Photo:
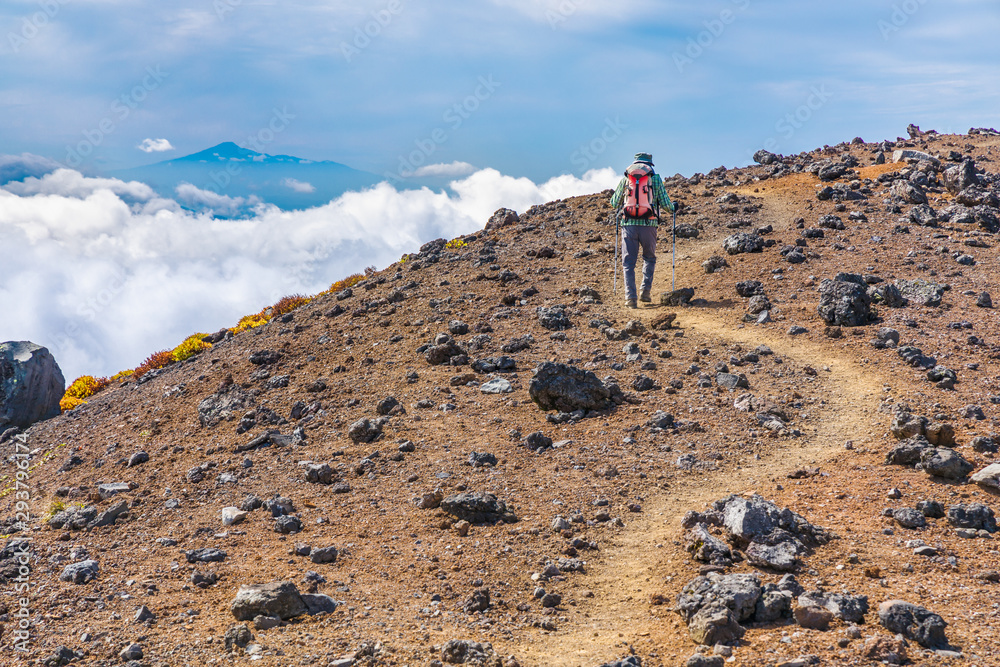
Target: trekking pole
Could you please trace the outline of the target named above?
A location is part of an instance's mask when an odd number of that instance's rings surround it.
[[[675,274],[676,252],[676,216],[677,207],[676,203],[673,203],[673,212],[672,235],[672,291],[675,291]]]
[[[618,258],[619,228],[619,217],[617,213],[615,215],[615,243],[614,266],[614,280],[613,293],[617,296],[617,280]]]

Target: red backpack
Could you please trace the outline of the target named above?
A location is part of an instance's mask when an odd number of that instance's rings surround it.
[[[644,163],[633,163],[625,172],[625,176],[629,179],[627,195],[625,201],[624,210],[627,216],[634,218],[649,218],[655,216],[652,199],[653,195],[650,179],[654,172],[652,166]]]

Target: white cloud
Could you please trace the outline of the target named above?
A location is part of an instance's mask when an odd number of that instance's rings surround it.
[[[147,138],[140,143],[137,147],[140,150],[147,153],[162,152],[174,150],[174,148],[167,139],[157,139]]]
[[[282,184],[296,192],[303,193],[310,193],[314,192],[316,188],[311,183],[305,182],[292,178],[287,178],[282,181]]]
[[[477,170],[471,163],[456,161],[451,163],[445,163],[426,165],[416,170],[412,176],[416,177],[454,177],[468,175],[473,173]]]
[[[136,181],[125,182],[118,179],[86,177],[74,170],[61,168],[40,178],[32,177],[27,178],[22,182],[13,182],[3,186],[6,191],[22,196],[41,195],[59,195],[68,197],[85,198],[99,191],[106,191],[136,201],[146,201],[156,198],[156,193],[146,184]]]
[[[214,192],[210,190],[201,189],[189,183],[181,183],[175,189],[178,198],[184,203],[194,208],[198,208],[219,215],[232,216],[237,214],[249,201],[242,197],[232,197]]]
[[[254,312],[290,293],[318,293],[337,280],[371,265],[385,267],[432,238],[449,238],[481,229],[495,209],[505,206],[520,211],[552,199],[600,191],[618,181],[613,169],[587,172],[583,178],[561,176],[540,184],[487,169],[451,183],[452,194],[424,189],[399,191],[385,182],[363,192],[350,192],[320,207],[289,212],[261,203],[248,218],[222,219],[207,211],[238,209],[238,200],[185,184],[177,188],[178,199],[207,209],[193,214],[172,200],[157,199],[143,184],[90,178],[62,169],[20,190],[0,189],[0,234],[4,247],[3,278],[0,282],[0,340],[31,340],[51,348],[69,381],[81,374],[106,375],[137,365],[152,352],[175,346],[191,333],[233,326],[242,315]]]

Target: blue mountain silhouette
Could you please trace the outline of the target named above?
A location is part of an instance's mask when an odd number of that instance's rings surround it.
[[[308,208],[324,204],[345,192],[367,188],[383,180],[375,174],[354,169],[346,165],[331,161],[314,161],[287,155],[271,155],[244,148],[232,142],[224,142],[199,152],[158,163],[111,172],[109,176],[126,180],[137,180],[148,184],[162,196],[172,198],[193,209],[200,207],[194,198],[186,199],[178,195],[177,187],[184,183],[221,195],[245,200],[241,211],[249,210],[251,198],[255,197],[286,210]]]

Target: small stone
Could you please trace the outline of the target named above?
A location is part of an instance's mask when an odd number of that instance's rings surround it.
[[[336,561],[339,551],[333,546],[328,546],[317,549],[313,549],[309,555],[311,561],[316,564],[331,563]]]
[[[969,479],[974,483],[986,489],[1000,489],[1000,464],[995,463],[987,466],[981,470],[973,474]]]
[[[514,391],[512,384],[507,380],[503,378],[494,378],[484,383],[480,386],[480,391],[485,394],[499,394],[510,393]]]
[[[122,493],[126,493],[130,491],[130,486],[126,483],[110,483],[106,484],[100,484],[98,487],[98,493],[101,499],[106,500],[115,495]]]
[[[238,524],[244,521],[247,517],[247,512],[235,507],[226,507],[221,510],[222,522],[224,526],[229,526]]]
[[[154,621],[156,618],[155,614],[147,607],[143,604],[137,611],[132,620],[136,623],[144,623],[148,621]]]
[[[282,619],[276,616],[257,615],[253,620],[254,628],[258,630],[265,631],[280,626]]]
[[[97,577],[99,571],[99,567],[97,561],[91,560],[85,560],[66,566],[60,576],[60,580],[70,582],[79,585],[88,583]]]
[[[145,463],[149,461],[149,454],[143,451],[140,451],[135,453],[130,456],[127,465],[129,467],[133,467]]]
[[[827,630],[834,617],[833,613],[823,607],[813,606],[796,606],[793,613],[795,620],[801,627],[809,629],[814,629],[823,631]]]
[[[226,630],[223,636],[223,640],[225,648],[230,651],[234,648],[246,648],[255,637],[246,626],[239,624],[232,626]]]
[[[119,654],[120,659],[126,662],[134,660],[141,660],[143,657],[143,651],[140,645],[134,643],[126,646]]]

